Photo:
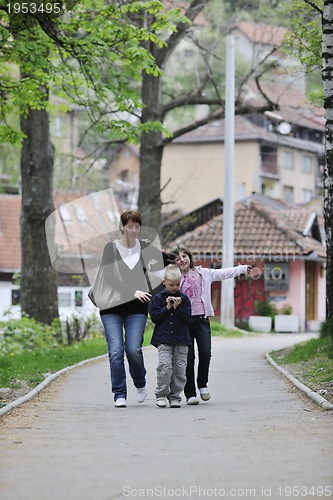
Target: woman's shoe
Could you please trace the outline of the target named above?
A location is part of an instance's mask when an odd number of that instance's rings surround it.
[[[116,400],[114,405],[118,408],[122,408],[126,407],[126,399],[121,397]]]
[[[145,388],[145,386],[141,388],[137,388],[137,400],[139,403],[143,403],[145,400],[147,396],[146,386]]]

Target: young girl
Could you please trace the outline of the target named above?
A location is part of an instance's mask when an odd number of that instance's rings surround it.
[[[214,316],[214,312],[211,301],[211,283],[215,281],[219,281],[236,277],[242,274],[251,275],[251,266],[245,265],[241,265],[230,268],[215,269],[205,268],[201,266],[194,266],[193,257],[189,249],[184,246],[175,246],[169,253],[175,257],[175,262],[182,272],[182,278],[180,289],[183,292],[190,298],[191,303],[192,315],[191,320],[188,326],[192,341],[189,347],[186,374],[187,380],[184,391],[187,400],[187,404],[192,405],[200,404],[196,394],[195,373],[195,350],[194,341],[196,341],[199,359],[198,366],[198,372],[196,381],[200,396],[203,401],[208,401],[211,397],[207,386],[211,353],[211,331],[210,327],[209,316]]]

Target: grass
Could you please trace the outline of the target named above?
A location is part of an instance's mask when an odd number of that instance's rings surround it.
[[[329,402],[333,403],[333,341],[329,336],[322,338],[316,338],[296,345],[290,348],[272,352],[271,355],[275,361],[286,369],[304,384],[312,390],[318,392],[324,396]]]
[[[19,387],[20,381],[24,381],[30,386],[34,386],[41,382],[49,374],[86,359],[92,358],[107,353],[106,343],[104,338],[87,340],[68,346],[54,347],[50,349],[42,351],[30,351],[9,355],[1,355],[0,360],[1,371],[0,374],[0,387]]]

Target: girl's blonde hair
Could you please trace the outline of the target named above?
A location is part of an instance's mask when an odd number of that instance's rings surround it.
[[[164,279],[174,280],[176,279],[180,279],[181,277],[181,272],[177,265],[173,264],[170,264],[166,266],[164,272]]]

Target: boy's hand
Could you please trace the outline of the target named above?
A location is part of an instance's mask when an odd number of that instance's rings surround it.
[[[173,300],[173,306],[175,309],[181,304],[182,300],[182,298],[180,297],[174,297]]]
[[[178,306],[181,302],[182,301],[181,297],[169,296],[166,300],[167,304],[167,308],[169,309],[178,307]]]

